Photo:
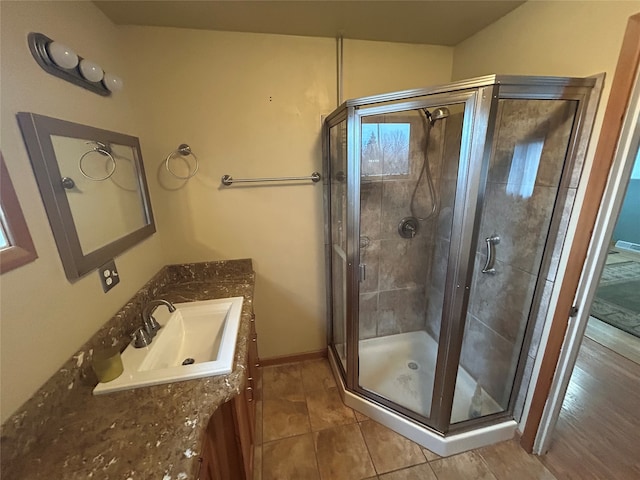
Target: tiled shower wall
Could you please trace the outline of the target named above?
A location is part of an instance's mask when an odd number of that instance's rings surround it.
[[[360,283],[360,339],[382,336],[425,329],[424,313],[427,306],[425,283],[430,271],[430,262],[434,248],[434,232],[435,218],[421,223],[418,234],[412,239],[402,238],[398,232],[398,225],[403,218],[411,215],[410,208],[411,197],[424,161],[425,121],[422,112],[412,111],[363,118],[363,123],[408,123],[410,127],[409,174],[397,174],[397,166],[381,164],[377,172],[368,167],[369,174],[361,177],[361,213],[360,262],[366,265],[366,279]],[[435,185],[439,185],[442,148],[442,125],[437,124],[431,131],[428,156]],[[415,205],[417,215],[424,216],[432,210],[425,177],[423,177],[417,190]]]
[[[570,101],[526,100],[499,100],[496,134],[490,163],[479,236],[475,258],[475,270],[467,316],[460,363],[503,408],[507,407],[525,330],[537,286],[544,291],[539,293],[539,313],[545,313],[553,283],[547,276],[545,281],[537,282],[539,274],[547,275],[541,268],[572,127],[576,104]],[[500,235],[500,242],[496,247],[495,275],[481,273],[487,256],[485,237]]]

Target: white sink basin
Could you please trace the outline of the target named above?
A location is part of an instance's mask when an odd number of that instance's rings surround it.
[[[228,298],[175,304],[176,311],[170,314],[164,305],[156,309],[153,315],[162,326],[150,345],[142,348],[135,348],[132,343],[122,352],[123,372],[118,378],[106,383],[99,383],[92,392],[95,395],[147,386],[187,380],[230,373],[232,369],[243,301],[243,297]],[[186,359],[193,359],[193,364],[183,365]]]

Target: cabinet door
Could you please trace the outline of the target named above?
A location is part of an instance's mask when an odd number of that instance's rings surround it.
[[[251,478],[245,475],[246,470],[243,458],[243,450],[240,445],[236,424],[236,416],[234,401],[230,401],[221,405],[213,414],[207,428],[203,448],[202,463],[199,476],[200,480],[230,480]]]
[[[254,424],[250,412],[255,402],[250,403],[246,392],[242,392],[241,394],[235,397],[233,401],[236,425],[237,442],[239,446],[242,458],[242,461],[246,475],[244,478],[251,480],[253,471],[254,435]]]

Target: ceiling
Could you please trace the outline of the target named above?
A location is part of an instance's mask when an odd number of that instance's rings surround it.
[[[158,1],[117,0],[101,1],[93,1],[115,24],[176,27],[198,29],[326,37],[334,38],[341,33],[345,38],[356,39],[454,46],[521,5],[525,1],[497,0],[492,1],[432,0],[363,0],[359,1],[303,0],[291,1],[269,0],[246,1],[242,0],[212,1],[192,1],[188,0]]]

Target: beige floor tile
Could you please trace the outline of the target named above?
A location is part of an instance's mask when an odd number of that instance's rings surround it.
[[[302,401],[276,400],[263,400],[263,441],[267,442],[287,437],[298,435],[309,432],[311,430],[306,402]]]
[[[429,461],[430,462],[437,459],[441,458],[439,455],[423,447],[422,448],[422,452],[425,456],[428,462]]]
[[[307,394],[307,406],[310,418],[312,430],[316,431],[336,426],[348,424],[356,422],[353,410],[346,406],[342,401],[338,392],[337,388],[317,390]]]
[[[263,480],[320,480],[314,448],[313,439],[311,434],[297,436],[263,444],[262,462],[263,464]]]
[[[373,461],[378,474],[380,474],[426,462],[426,458],[422,453],[420,446],[380,424],[371,420],[359,424]]]
[[[457,455],[432,461],[429,464],[439,480],[466,480],[470,479],[477,480],[496,480],[496,478],[491,472],[480,456],[473,452],[469,452]]]
[[[369,456],[358,424],[353,424],[322,430],[314,433],[314,443],[322,480],[359,480],[375,476],[376,472]]]
[[[337,386],[336,382],[327,359],[321,359],[317,360],[311,360],[300,363],[300,367],[305,392],[309,392],[325,388],[332,388]]]
[[[426,463],[404,469],[381,475],[378,479],[382,480],[438,480],[428,463]]]
[[[540,462],[536,456],[527,454],[516,441],[513,440],[482,448],[476,451],[484,460],[492,472],[498,480],[507,480],[515,478],[519,480],[555,480],[555,476],[551,474],[544,465]]]
[[[299,364],[290,364],[286,365],[282,365],[263,368],[263,400],[273,400],[284,399],[294,401],[304,401],[304,393]]]
[[[358,422],[361,422],[366,421],[371,419],[368,417],[356,410],[354,410],[355,415]]]

